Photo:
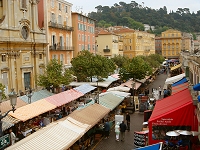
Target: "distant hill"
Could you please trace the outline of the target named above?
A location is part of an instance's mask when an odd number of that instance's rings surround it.
[[[148,7],[143,7],[134,1],[130,1],[132,2],[128,4],[124,2],[119,2],[119,4],[115,3],[114,6],[108,7],[110,6],[102,6],[100,5],[94,8],[98,9],[97,10],[97,12],[92,12],[88,14],[88,16],[96,20],[97,20],[96,26],[106,26],[104,27],[112,26],[125,26],[136,29],[142,30],[145,28],[140,24],[148,24],[151,26],[155,26],[156,30],[155,33],[158,34],[167,29],[170,28],[176,29],[183,32],[193,33],[200,32],[200,11],[197,11],[196,15],[194,12],[190,12],[189,8],[178,8],[176,12],[170,11],[172,12],[167,13],[167,7],[165,6],[162,8],[156,10]]]

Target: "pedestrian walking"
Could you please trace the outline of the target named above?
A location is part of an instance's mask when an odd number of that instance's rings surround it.
[[[123,120],[122,123],[120,125],[120,135],[121,141],[125,141],[125,132],[127,127],[125,123],[124,122]]]
[[[160,85],[158,89],[159,91],[159,95],[161,98],[162,91],[161,87]]]
[[[120,124],[118,121],[115,126],[115,131],[116,137],[116,141],[119,141],[120,129],[119,123]]]
[[[126,115],[126,118],[127,130],[130,131],[130,116],[128,112]]]
[[[110,125],[108,119],[107,119],[104,125],[104,127],[105,139],[109,138],[110,130]]]

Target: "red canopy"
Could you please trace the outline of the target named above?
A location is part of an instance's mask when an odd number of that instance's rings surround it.
[[[188,88],[189,84],[190,83],[186,82],[185,83],[172,87],[172,95],[173,95],[178,92]]]
[[[157,101],[151,116],[149,120],[148,119],[149,133],[149,144],[153,144],[159,141],[153,140],[152,139],[152,127],[155,126],[190,126],[192,130],[195,130],[197,127],[197,117],[195,117],[195,107],[193,104],[192,96],[191,95],[189,90],[187,89],[185,89],[171,96],[165,98],[161,100]]]

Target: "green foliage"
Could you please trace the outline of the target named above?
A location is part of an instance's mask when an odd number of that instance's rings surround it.
[[[163,61],[165,60],[163,56],[158,54],[152,54],[148,56],[137,56],[140,57],[145,61],[146,61],[147,64],[152,68],[158,68]]]
[[[4,86],[1,82],[0,84],[0,89],[2,92],[2,100],[5,99],[6,99],[5,90],[5,84]]]
[[[127,62],[129,58],[125,56],[120,55],[116,55],[112,58],[110,59],[116,64],[118,68],[122,68],[122,66],[123,66],[125,62]]]
[[[99,22],[103,20],[105,21],[104,26],[105,27],[105,23],[111,24],[111,21],[113,26],[127,26],[127,27],[141,30],[139,22],[142,24],[148,24],[151,26],[156,26],[156,29],[155,34],[159,35],[161,32],[166,30],[167,27],[167,29],[171,28],[179,30],[179,31],[191,33],[200,32],[200,11],[197,11],[197,13],[192,12],[192,14],[188,8],[177,8],[177,12],[170,11],[168,14],[167,10],[167,6],[162,6],[164,7],[159,9],[155,9],[145,6],[147,7],[143,7],[142,8],[143,4],[139,4],[135,1],[131,1],[130,3],[121,2],[117,3],[110,7],[106,6],[102,6],[100,5],[96,7],[97,11],[98,12],[91,12],[88,16],[98,21],[97,22],[98,27],[99,26]]]
[[[75,76],[76,76],[78,81],[88,81],[88,77],[90,79],[95,76],[98,78],[104,78],[108,77],[110,73],[114,72],[115,68],[116,68],[114,63],[112,60],[105,57],[103,57],[99,55],[94,55],[88,51],[86,50],[84,50],[80,52],[77,57],[73,58],[71,62],[72,66],[71,70],[73,71]]]
[[[47,65],[45,69],[45,70],[44,74],[42,74],[38,75],[38,79],[37,83],[39,86],[48,87],[53,85],[53,87],[58,88],[61,84],[65,84],[65,85],[69,84],[72,80],[71,72],[67,70],[66,69],[63,76],[63,65],[56,60],[57,59],[52,59]]]
[[[138,57],[135,57],[126,62],[124,66],[120,69],[120,76],[122,80],[128,80],[129,78],[138,79],[142,79],[146,77],[144,76],[151,74],[152,70],[150,66],[145,62],[143,58],[136,56]]]

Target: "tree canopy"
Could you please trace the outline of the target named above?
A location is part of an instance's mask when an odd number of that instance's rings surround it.
[[[122,80],[127,80],[131,78],[136,79],[141,79],[145,78],[145,76],[150,74],[152,73],[152,69],[146,61],[139,56],[135,57],[127,61],[124,65],[120,70],[120,76]]]
[[[72,68],[71,69],[76,77],[78,81],[86,81],[90,80],[91,82],[92,77],[103,78],[104,78],[108,77],[110,73],[113,73],[116,68],[115,64],[112,60],[105,57],[99,55],[95,55],[86,50],[82,50],[84,51],[79,52],[78,56],[72,59],[71,64],[72,64]]]
[[[68,85],[72,80],[72,71],[71,71],[68,69],[67,69],[63,71],[63,65],[55,59],[51,59],[45,68],[45,70],[43,74],[38,75],[38,79],[37,84],[40,86],[44,86],[42,87],[49,88],[51,86],[58,88],[61,84]]]
[[[200,10],[196,12],[198,13],[190,12],[189,8],[177,8],[177,11],[168,11],[166,6],[162,6],[164,7],[159,9],[154,9],[150,7],[146,6],[144,6],[144,3],[140,4],[135,1],[131,1],[130,3],[120,2],[118,3],[120,4],[115,3],[112,7],[106,6],[102,6],[100,5],[94,8],[98,9],[97,10],[97,12],[92,12],[87,15],[93,19],[97,20],[97,25],[103,26],[102,25],[103,22],[104,26],[104,27],[109,25],[116,26],[126,26],[130,28],[142,30],[145,28],[140,25],[144,24],[148,24],[151,26],[155,26],[156,28],[155,34],[159,34],[164,30],[171,28],[179,30],[179,31],[191,33],[200,32]]]

